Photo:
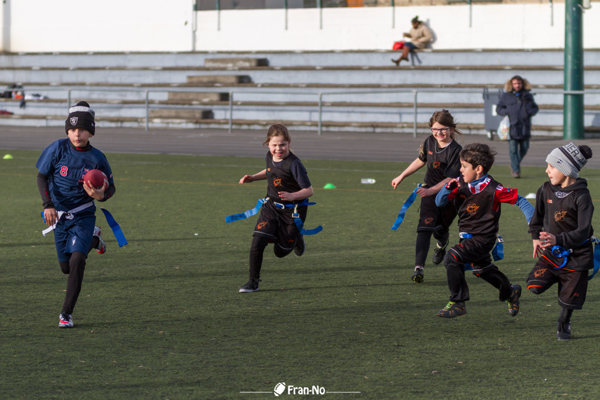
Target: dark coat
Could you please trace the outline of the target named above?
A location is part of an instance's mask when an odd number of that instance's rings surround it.
[[[505,91],[500,98],[499,102],[496,109],[498,115],[504,116],[508,115],[510,122],[510,138],[517,140],[529,139],[531,136],[531,117],[538,113],[539,108],[535,102],[533,96],[530,92],[531,87],[528,81],[524,80],[523,89],[517,93],[513,93],[512,82],[510,79],[505,85]]]

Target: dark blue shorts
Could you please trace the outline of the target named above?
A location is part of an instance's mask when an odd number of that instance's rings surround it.
[[[84,211],[74,215],[72,219],[68,219],[64,214],[54,230],[54,235],[57,254],[59,262],[64,262],[69,260],[72,253],[78,251],[87,255],[89,251],[93,237],[93,233],[96,219],[94,211]]]
[[[404,47],[407,47],[411,49],[409,50],[413,50],[417,49],[416,45],[412,44],[414,43],[409,42],[405,42]]]

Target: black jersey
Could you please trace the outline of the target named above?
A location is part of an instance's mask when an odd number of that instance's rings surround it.
[[[549,182],[544,183],[537,191],[535,211],[531,220],[529,231],[534,239],[539,239],[539,234],[543,230],[556,236],[557,245],[567,249],[573,249],[573,253],[569,258],[566,267],[578,270],[585,270],[593,268],[593,256],[592,245],[588,240],[593,234],[592,219],[594,210],[586,179],[578,178],[574,184],[565,188],[553,185]],[[551,251],[548,249],[544,251],[544,255],[551,259]]]
[[[457,178],[460,174],[460,159],[459,155],[463,147],[454,140],[444,148],[439,147],[434,136],[430,135],[423,143],[419,156],[420,160],[427,163],[427,169],[424,181],[428,187],[432,187],[447,178]]]
[[[459,177],[460,186],[456,190],[454,202],[458,212],[459,220],[458,224],[461,232],[465,232],[474,235],[495,235],[499,229],[499,221],[501,213],[501,208],[499,204],[495,207],[495,199],[497,188],[502,186],[491,177],[485,182],[485,186],[477,188],[479,190],[472,190],[469,184],[465,183],[463,177]]]
[[[268,184],[267,195],[272,200],[283,203],[294,203],[287,201],[282,201],[278,193],[281,192],[287,192],[292,193],[300,191],[301,189],[310,187],[311,185],[307,175],[306,170],[298,157],[291,152],[285,159],[280,162],[274,162],[271,154],[269,151],[266,156],[267,172],[267,180]],[[299,174],[299,183],[294,176],[294,170]]]

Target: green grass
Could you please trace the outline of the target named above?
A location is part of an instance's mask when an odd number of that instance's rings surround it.
[[[109,154],[118,192],[106,204],[124,230],[130,245],[119,249],[101,213],[96,214],[109,248],[105,255],[90,253],[81,296],[74,313],[75,330],[61,330],[56,327],[67,281],[57,264],[52,234],[42,237],[41,204],[35,181],[38,152],[10,151],[14,160],[0,160],[0,183],[2,190],[0,237],[1,312],[0,339],[0,398],[139,399],[272,399],[275,384],[324,387],[328,391],[357,391],[361,394],[328,394],[324,396],[280,396],[286,398],[381,399],[587,399],[600,397],[595,355],[600,351],[598,312],[600,278],[591,282],[585,307],[573,315],[573,341],[557,342],[554,328],[559,311],[555,288],[537,297],[524,290],[520,315],[512,319],[494,288],[468,273],[471,296],[467,315],[450,321],[435,316],[449,297],[443,266],[427,265],[424,285],[411,283],[418,206],[411,207],[402,227],[396,232],[389,230],[404,200],[424,175],[418,172],[394,192],[389,183],[407,164],[304,160],[315,190],[316,206],[310,207],[307,227],[324,226],[324,231],[308,238],[305,256],[276,259],[270,246],[266,249],[260,293],[238,294],[237,289],[247,281],[249,245],[256,218],[226,225],[224,216],[250,209],[266,192],[265,182],[237,185],[240,176],[263,169],[262,159],[186,156]],[[525,220],[517,207],[504,206],[501,222],[506,258],[497,265],[515,282],[523,285],[534,262]],[[525,179],[511,179],[507,167],[495,166],[491,173],[506,186],[519,188],[521,195],[536,191],[545,179],[543,168],[525,168]],[[600,170],[584,170],[593,198],[600,191]],[[376,178],[376,185],[360,185],[360,178]],[[321,190],[326,183],[334,183],[336,190]],[[272,393],[244,395],[244,391],[263,391]]]

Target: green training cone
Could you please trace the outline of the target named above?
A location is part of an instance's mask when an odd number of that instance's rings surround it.
[[[13,159],[13,156],[9,154],[5,154],[7,155],[4,155],[3,159],[5,160],[9,160]]]
[[[327,183],[324,187],[324,189],[334,189],[337,187],[335,186],[331,183]]]

